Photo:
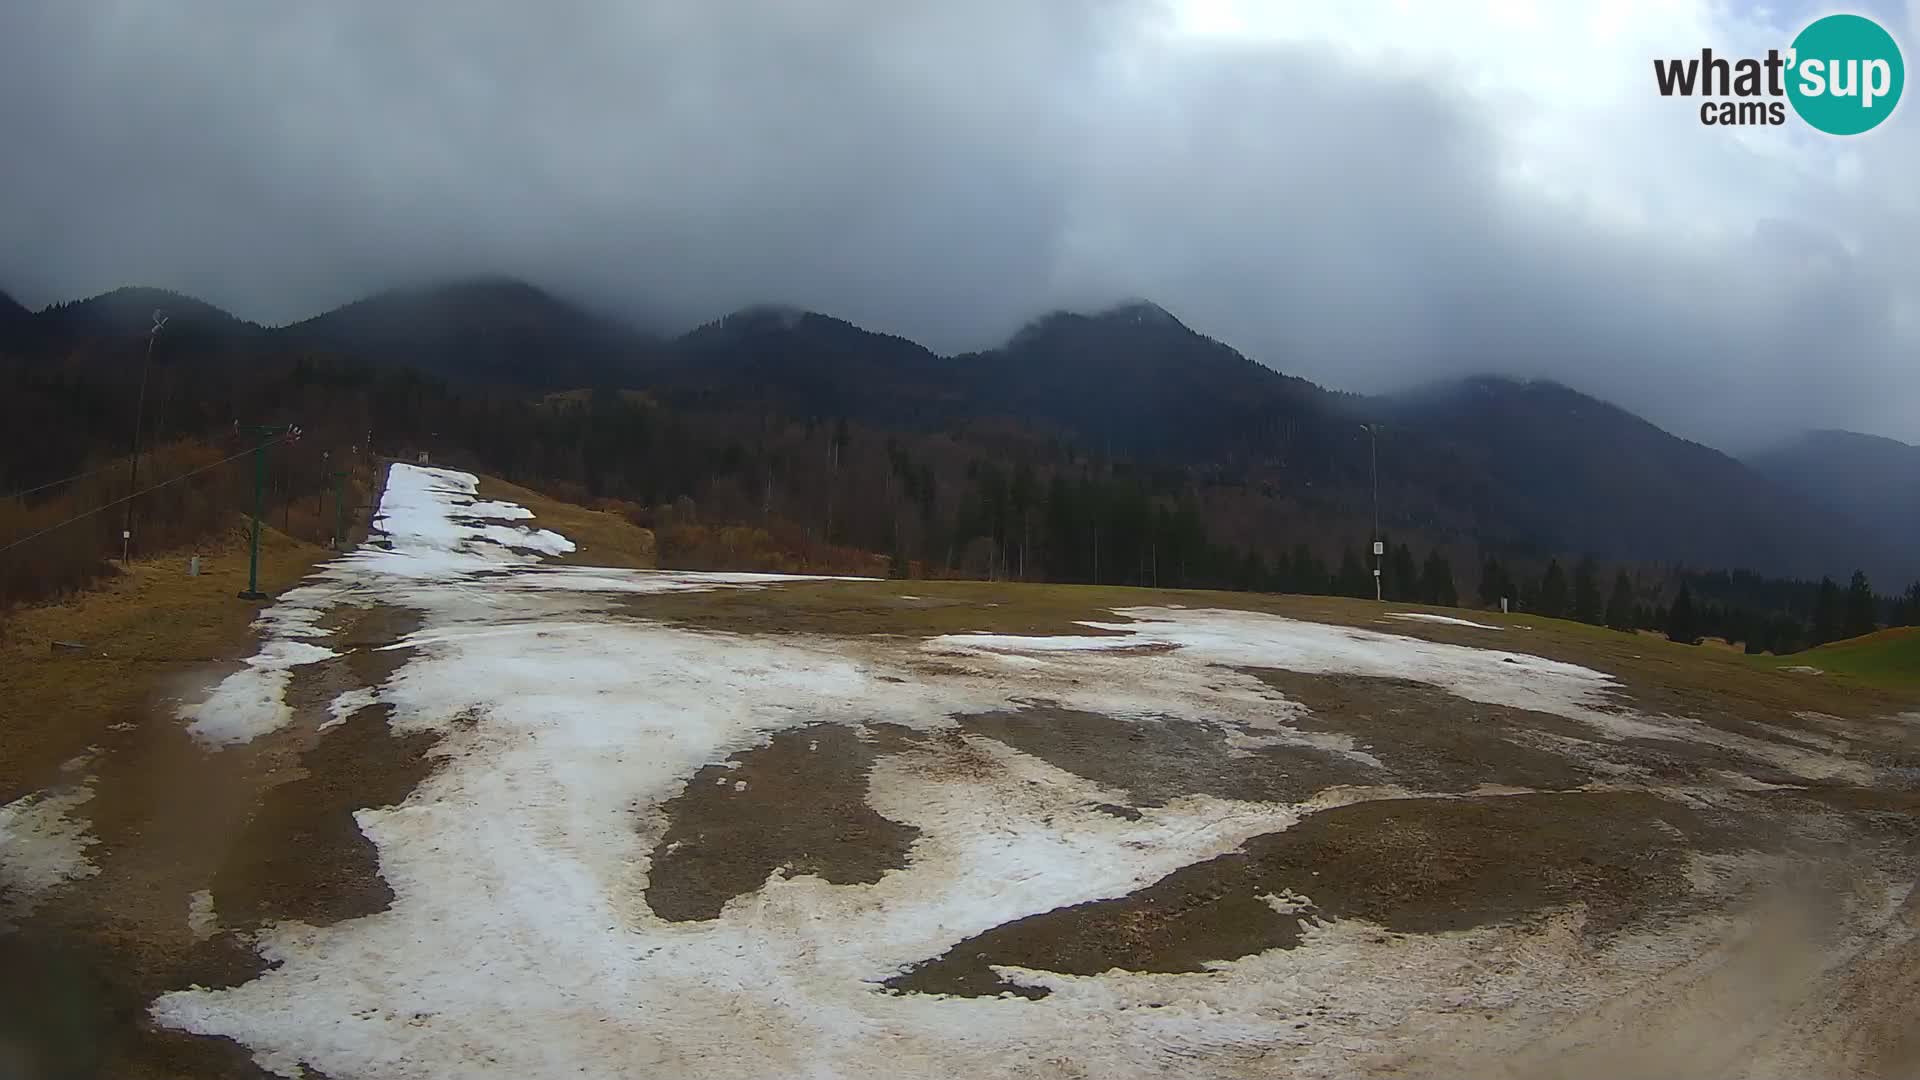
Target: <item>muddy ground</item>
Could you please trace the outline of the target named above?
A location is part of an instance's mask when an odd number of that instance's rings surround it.
[[[875,768],[899,755],[929,755],[955,775],[990,776],[1018,753],[1116,794],[1092,808],[1127,823],[1190,797],[1304,806],[1300,820],[1120,894],[1008,920],[907,965],[871,992],[912,998],[1013,996],[1047,1009],[1049,992],[1020,971],[1091,977],[1108,971],[1199,974],[1268,950],[1295,950],[1326,926],[1361,927],[1379,943],[1499,926],[1532,929],[1571,918],[1579,948],[1597,954],[1622,937],[1746,902],[1753,884],[1705,889],[1700,868],[1714,860],[1765,859],[1776,875],[1814,875],[1841,891],[1907,875],[1920,837],[1920,744],[1902,698],[1690,659],[1662,643],[1554,632],[1406,624],[1391,631],[1435,641],[1527,650],[1617,675],[1616,709],[1693,718],[1723,741],[1607,737],[1592,725],[1545,712],[1476,703],[1414,680],[1243,669],[1297,708],[1275,711],[1295,740],[1265,739],[1266,728],[1070,708],[1037,698],[1017,708],[929,716],[914,729],[855,716],[795,716],[792,726],[698,767],[674,796],[637,814],[632,828],[655,828],[641,896],[651,913],[672,923],[707,924],[776,875],[868,886],[914,864],[921,830],[876,811],[868,796]],[[156,995],[187,986],[239,986],[267,969],[253,934],[287,919],[321,927],[385,911],[395,898],[354,812],[403,803],[436,768],[437,735],[394,735],[385,704],[333,714],[341,695],[380,686],[408,663],[421,612],[375,603],[331,608],[325,622],[340,657],[297,668],[285,694],[295,722],[269,738],[214,753],[190,739],[172,711],[195,688],[157,682],[137,709],[117,711],[86,740],[93,875],[70,882],[28,907],[0,947],[0,1076],[266,1076],[236,1043],[157,1028],[144,1012]],[[958,630],[1094,634],[1079,619],[1126,622],[1089,598],[1048,589],[910,582],[646,596],[620,600],[617,616],[714,633],[840,639],[851,653]],[[1807,1014],[1798,999],[1778,1008],[1807,1026],[1802,1042],[1834,1041],[1832,1057],[1890,1077],[1916,1062],[1913,1001],[1887,989],[1911,984],[1910,952],[1893,943],[1829,975],[1840,1013]],[[1293,613],[1373,626],[1371,608],[1304,602]],[[1811,778],[1788,767],[1799,753],[1827,754],[1858,771]],[[978,674],[968,661],[924,656],[924,671]],[[231,668],[206,665],[199,690]],[[195,919],[202,893],[217,920]]]
[[[35,907],[0,943],[0,1066],[2,1077],[265,1077],[247,1051],[228,1041],[158,1028],[144,1014],[149,1001],[166,990],[183,985],[230,986],[255,978],[270,965],[253,950],[250,933],[271,920],[292,919],[319,926],[380,911],[392,897],[373,849],[351,817],[360,808],[398,803],[430,770],[431,738],[389,735],[384,705],[363,708],[321,736],[331,700],[345,690],[376,687],[408,658],[406,649],[383,649],[419,626],[418,613],[379,605],[336,608],[330,620],[342,656],[298,669],[287,693],[296,721],[280,738],[214,754],[193,740],[172,714],[179,686],[168,679],[133,722],[102,732],[92,759],[94,797],[85,805],[97,845],[88,852],[100,872],[72,883]],[[208,891],[220,925],[195,930],[190,924],[195,893]],[[194,680],[207,687],[230,668],[214,664]]]

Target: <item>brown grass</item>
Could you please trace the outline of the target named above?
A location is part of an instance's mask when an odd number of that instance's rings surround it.
[[[1800,710],[1857,718],[1886,717],[1920,704],[1920,691],[1776,671],[1736,651],[1689,646],[1567,620],[1330,597],[1122,587],[967,581],[797,582],[772,589],[663,594],[631,598],[626,607],[634,615],[691,626],[742,632],[923,635],[977,631],[1023,634],[1097,633],[1079,621],[1123,622],[1112,609],[1170,604],[1250,610],[1449,643],[1519,651],[1591,667],[1622,679],[1625,701],[1647,708],[1706,718],[1744,716],[1789,723]],[[1427,611],[1497,627],[1490,629],[1384,618],[1387,612]]]
[[[251,625],[261,605],[237,599],[249,573],[244,519],[235,515],[226,531],[210,539],[202,549],[201,575],[189,578],[185,553],[137,560],[127,571],[59,601],[15,610],[0,625],[0,803],[50,783],[61,763],[83,752],[110,723],[137,717],[148,699],[174,679],[210,663],[246,653]],[[270,595],[293,585],[327,554],[326,549],[265,528],[262,534],[260,587]],[[61,647],[55,642],[82,644],[81,650]]]
[[[124,460],[34,500],[0,500],[0,547],[24,541],[0,554],[0,609],[39,602],[88,587],[121,571],[122,531],[128,524],[128,476]],[[137,558],[188,550],[228,529],[234,515],[253,508],[253,465],[241,448],[182,439],[142,453],[138,484],[144,493],[131,501],[132,551]],[[328,542],[340,521],[331,479],[325,479],[317,447],[290,445],[271,448],[264,521],[284,533],[319,545]],[[366,468],[353,467],[345,488],[349,524],[364,518],[371,484]]]
[[[482,477],[479,484],[480,498],[512,502],[531,510],[535,516],[533,524],[563,534],[577,546],[574,552],[555,561],[568,564],[649,569],[656,566],[656,546],[653,532],[634,523],[617,513],[589,508],[550,497],[537,491],[491,477]]]

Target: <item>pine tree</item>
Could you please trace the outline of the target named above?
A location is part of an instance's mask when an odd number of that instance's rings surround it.
[[[1568,586],[1565,573],[1556,559],[1551,559],[1543,576],[1537,601],[1537,609],[1540,614],[1550,617],[1561,617],[1566,614],[1568,603]]]
[[[1329,584],[1326,570],[1307,545],[1303,543],[1295,545],[1292,561],[1292,575],[1294,588],[1299,593],[1313,595],[1323,595],[1328,592]]]
[[[1683,581],[1673,603],[1667,610],[1665,623],[1668,640],[1691,645],[1699,644],[1699,635],[1691,596],[1688,585]]]
[[[1496,558],[1488,557],[1481,573],[1478,591],[1478,597],[1482,607],[1497,607],[1502,599],[1513,597],[1513,590],[1504,568]]]
[[[1617,573],[1605,611],[1605,624],[1612,629],[1629,632],[1635,629],[1636,605],[1631,581],[1623,569]]]
[[[1822,577],[1816,599],[1809,638],[1810,644],[1817,646],[1834,640],[1838,637],[1841,620],[1839,588],[1830,577]]]
[[[1877,628],[1875,608],[1875,599],[1867,578],[1863,571],[1857,570],[1852,575],[1847,593],[1845,606],[1844,637],[1854,637],[1871,633]]]
[[[1393,548],[1388,572],[1389,576],[1383,595],[1385,599],[1400,601],[1415,601],[1418,597],[1420,586],[1419,568],[1408,545],[1401,543]]]
[[[1267,573],[1264,559],[1260,552],[1250,549],[1246,553],[1242,561],[1236,586],[1238,591],[1261,592],[1267,589]]]
[[[1458,605],[1458,596],[1450,564],[1437,547],[1430,551],[1422,572],[1421,600],[1428,604],[1451,607]]]
[[[1335,583],[1337,595],[1359,598],[1371,598],[1373,590],[1368,572],[1362,565],[1355,549],[1350,544],[1343,549],[1341,565]]]
[[[1603,614],[1597,580],[1598,568],[1593,558],[1585,557],[1576,567],[1573,584],[1572,617],[1579,621],[1596,625],[1601,623]]]
[[[1911,626],[1920,625],[1920,582],[1914,582],[1904,594],[1895,600],[1889,622],[1890,626]]]

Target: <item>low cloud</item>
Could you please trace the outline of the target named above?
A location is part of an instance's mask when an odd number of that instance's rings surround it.
[[[1342,389],[1373,391],[1479,370],[1554,377],[1637,410],[1673,430],[1738,450],[1803,426],[1845,426],[1919,440],[1920,202],[1911,192],[1920,146],[1910,104],[1871,135],[1838,141],[1799,128],[1714,129],[1652,87],[1651,58],[1784,45],[1804,17],[1672,2],[1579,7],[1514,2],[1445,13],[1383,0],[1305,12],[1234,0],[981,0],[978,4],[719,1],[695,5],[341,2],[287,13],[240,0],[80,5],[31,0],[0,9],[0,286],[35,305],[135,282],[179,287],[266,323],[294,320],[377,288],[472,272],[506,272],[673,329],[758,300],[808,305],[950,351],[991,345],[1040,310],[1144,295],[1261,361]],[[1916,41],[1909,13],[1876,12]]]

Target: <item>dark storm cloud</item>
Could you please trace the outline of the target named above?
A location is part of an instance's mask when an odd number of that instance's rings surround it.
[[[27,0],[0,8],[0,285],[37,304],[137,282],[179,287],[267,323],[299,318],[373,289],[451,274],[508,272],[615,309],[683,325],[759,300],[815,307],[949,351],[991,344],[1042,309],[1144,295],[1260,360],[1341,388],[1373,390],[1480,369],[1557,377],[1695,436],[1741,446],[1802,425],[1844,425],[1917,439],[1915,207],[1892,180],[1915,155],[1910,107],[1857,148],[1713,138],[1687,115],[1648,109],[1539,121],[1470,96],[1434,70],[1397,70],[1316,42],[1171,36],[1167,11],[1145,0],[979,0],[973,3],[337,3],[292,9],[250,2],[77,4]],[[1553,180],[1589,172],[1632,196],[1625,211]]]

